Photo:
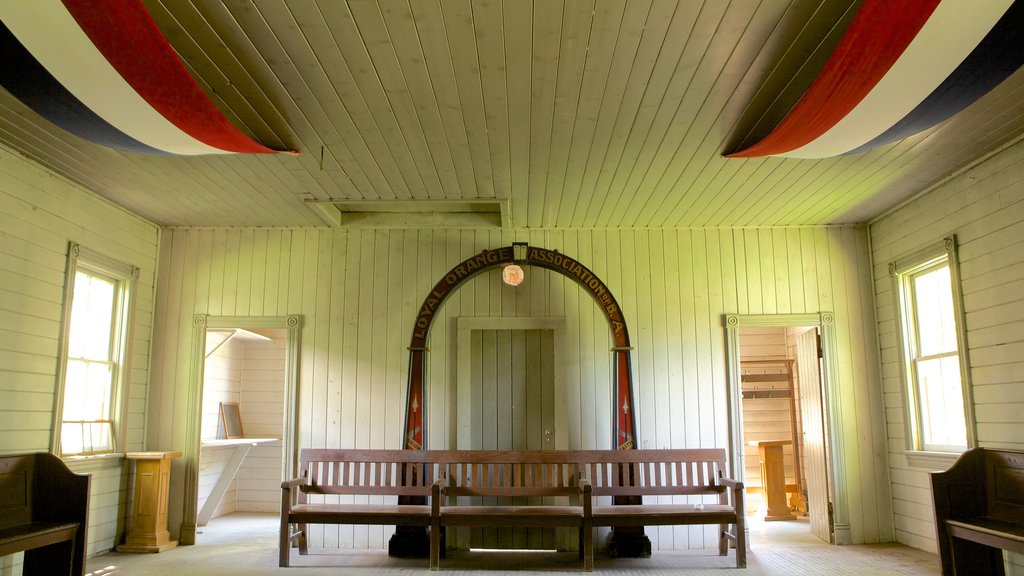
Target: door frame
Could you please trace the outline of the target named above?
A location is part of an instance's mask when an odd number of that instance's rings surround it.
[[[200,446],[201,440],[202,404],[206,354],[207,329],[245,328],[254,329],[283,329],[287,331],[285,379],[284,418],[282,441],[285,479],[294,476],[297,455],[298,365],[301,315],[275,316],[217,316],[198,314],[193,316],[192,348],[190,355],[189,385],[186,416],[186,440],[182,450],[185,463],[184,498],[179,540],[182,545],[194,544],[197,530]]]
[[[826,454],[829,476],[828,488],[833,514],[835,544],[847,544],[851,542],[846,484],[836,479],[845,478],[845,456],[839,419],[840,412],[838,388],[839,378],[837,355],[838,348],[834,315],[830,311],[812,314],[747,315],[731,314],[724,315],[726,334],[727,387],[729,398],[729,451],[733,477],[742,481],[744,476],[743,457],[744,453],[739,345],[739,329],[746,327],[791,327],[816,326],[821,331],[823,411],[826,417],[826,432],[828,443]]]
[[[564,365],[565,339],[566,322],[564,317],[458,317],[456,321],[456,369],[456,449],[469,449],[472,441],[472,397],[473,391],[471,353],[471,333],[475,330],[550,330],[554,332],[553,349],[553,361],[555,368],[553,376],[554,396],[555,440],[555,449],[568,449],[567,400],[565,386],[565,374],[558,368]]]

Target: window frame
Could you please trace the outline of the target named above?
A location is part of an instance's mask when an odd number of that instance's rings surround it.
[[[72,241],[68,246],[61,329],[58,353],[57,380],[51,441],[51,452],[59,457],[69,459],[83,459],[123,455],[127,420],[124,414],[126,407],[130,377],[134,320],[134,298],[135,286],[139,276],[139,268],[84,247]],[[62,448],[62,436],[64,404],[68,370],[71,314],[76,278],[79,271],[103,278],[114,282],[114,312],[112,320],[111,350],[111,360],[113,364],[109,414],[111,441],[109,450],[65,454]]]
[[[892,280],[893,297],[899,354],[905,438],[905,453],[911,465],[934,467],[949,463],[964,451],[976,446],[976,430],[970,366],[959,264],[957,237],[951,234],[938,242],[889,263],[889,273]],[[949,266],[957,349],[959,359],[960,379],[966,431],[966,447],[962,448],[949,446],[938,449],[925,449],[921,428],[921,411],[918,381],[915,374],[917,358],[912,357],[912,347],[907,339],[918,340],[918,331],[913,309],[908,307],[914,296],[908,293],[908,284],[913,277],[934,269],[943,261]]]

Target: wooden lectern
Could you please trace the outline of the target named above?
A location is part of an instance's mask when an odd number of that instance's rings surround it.
[[[181,451],[128,452],[125,459],[136,461],[135,479],[131,529],[125,539],[125,543],[117,547],[117,551],[133,553],[158,553],[177,546],[178,541],[171,541],[167,526],[167,518],[171,459],[182,455]]]
[[[763,495],[767,506],[766,521],[793,520],[797,517],[792,514],[787,503],[786,494],[786,480],[783,447],[791,443],[788,439],[779,441],[766,441],[758,442],[759,454],[761,466],[762,486]]]

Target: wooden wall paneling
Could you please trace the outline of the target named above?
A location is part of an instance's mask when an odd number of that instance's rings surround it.
[[[444,21],[441,26],[448,34],[447,58],[451,60],[457,92],[454,100],[459,102],[472,165],[469,174],[474,177],[466,190],[475,192],[466,195],[471,197],[475,194],[485,198],[495,198],[493,159],[495,154],[491,147],[497,135],[489,135],[489,123],[483,95],[482,62],[484,55],[489,57],[488,61],[493,63],[496,56],[489,51],[498,48],[500,57],[500,37],[490,39],[490,43],[482,45],[486,36],[475,34],[476,28],[464,25],[469,21],[475,21],[478,9],[482,9],[484,5],[463,0],[449,5],[442,9]],[[493,82],[499,79],[492,75],[488,80]]]
[[[570,154],[573,148],[587,141],[576,134],[583,113],[579,108],[587,67],[595,65],[594,61],[602,56],[600,44],[596,41],[592,42],[592,31],[600,26],[594,0],[576,0],[565,4],[562,13],[562,28],[559,41],[557,73],[552,117],[551,148],[547,171],[546,191],[550,191],[552,199],[562,196],[566,188]],[[543,220],[545,226],[560,226],[559,201],[551,201]],[[607,71],[607,62],[598,62],[597,70]],[[601,17],[607,11],[600,10]]]
[[[602,340],[594,335],[608,330],[607,323],[596,319],[594,311],[596,304],[592,298],[580,289],[574,281],[554,271],[544,271],[547,277],[563,277],[563,287],[567,295],[572,294],[575,305],[574,309],[578,312],[575,319],[569,318],[569,326],[575,326],[577,343],[573,346],[566,360],[573,358],[572,362],[577,379],[574,387],[578,400],[568,408],[571,413],[575,412],[578,416],[574,425],[581,440],[585,445],[598,446],[602,444],[601,432],[603,428],[596,419],[597,401],[596,376],[598,371],[596,366],[610,353],[597,347],[592,342]],[[582,262],[591,263],[595,253],[590,234],[583,233],[565,236],[567,243],[564,253]],[[579,449],[571,445],[569,449]]]
[[[644,139],[638,152],[622,156],[629,164],[617,168],[617,176],[610,189],[625,191],[620,197],[615,210],[606,223],[612,226],[630,226],[643,203],[633,202],[639,187],[654,188],[663,175],[667,164],[673,156],[671,143],[679,144],[677,135],[682,131],[676,123],[688,124],[692,119],[678,113],[684,106],[672,107],[671,102],[682,102],[690,82],[702,83],[699,74],[706,44],[699,38],[706,38],[718,25],[709,25],[719,17],[722,5],[697,8],[693,6],[679,6],[665,21],[669,27],[667,34],[662,37],[660,27],[649,20],[654,38],[662,40],[658,59],[645,85],[643,99],[636,114],[630,136]],[[652,197],[652,209],[660,207],[661,195]],[[658,156],[657,149],[667,144],[666,153]]]
[[[408,336],[407,319],[416,316],[406,302],[404,286],[414,277],[414,270],[406,268],[404,259],[406,247],[414,248],[405,241],[409,234],[389,235],[389,276],[386,305],[387,313],[386,349],[388,361],[384,379],[385,388],[384,393],[383,420],[386,425],[379,443],[379,448],[388,448],[401,446],[401,429],[404,412],[403,401],[405,397],[407,381],[402,375],[406,375],[409,353],[406,347],[396,346],[390,343],[400,342]],[[389,529],[385,527],[385,539],[388,535]]]
[[[267,277],[266,260],[268,236],[268,229],[257,229],[253,231],[252,242],[249,284],[250,288],[250,299],[246,314],[254,316],[262,315],[265,308],[266,279]]]
[[[527,222],[529,201],[531,157],[530,153],[531,123],[518,120],[532,117],[532,84],[527,82],[507,83],[503,82],[503,86],[498,90],[504,90],[507,100],[509,155],[509,193],[512,222]],[[533,54],[532,40],[533,4],[523,2],[501,3],[501,16],[505,26],[503,38],[505,77],[524,78],[531,77]]]
[[[611,329],[597,304],[592,304],[595,324],[594,332],[594,341],[595,375],[592,387],[595,405],[595,416],[593,426],[594,434],[593,445],[602,448],[612,448],[612,423],[616,410],[614,398],[613,361],[611,350],[613,339]],[[614,272],[621,264],[621,254],[618,250],[618,237],[612,232],[602,235],[595,235],[594,254],[594,265],[599,267],[593,272],[607,282],[621,305],[622,287]],[[567,289],[578,290],[568,278],[561,278]],[[627,318],[627,325],[633,330],[632,320]]]
[[[388,327],[389,305],[388,294],[390,289],[389,274],[393,269],[392,255],[389,251],[389,235],[385,233],[376,233],[374,240],[374,253],[383,257],[386,261],[376,266],[373,279],[372,332],[371,349],[369,357],[371,369],[371,389],[367,425],[370,429],[369,448],[384,448],[386,427],[389,423],[386,412],[389,359],[392,353],[388,348]],[[367,526],[369,540],[367,546],[371,548],[381,548],[385,545],[382,526]],[[330,287],[324,286],[325,299],[329,297]],[[369,503],[382,500],[366,498]]]
[[[361,39],[370,37],[389,38],[389,33],[385,29],[380,7],[368,4],[348,5],[359,40],[369,60],[370,67],[356,67],[355,74],[365,98],[379,97],[380,101],[370,106],[378,123],[394,124],[394,134],[385,133],[403,144],[403,155],[407,155],[408,168],[400,161],[405,177],[413,197],[423,198],[440,191],[441,187],[430,156],[429,145],[421,132],[410,133],[401,129],[402,125],[418,126],[421,120],[417,114],[407,82],[404,77],[391,42],[366,42]]]
[[[575,120],[568,144],[571,148],[566,165],[555,226],[572,227],[580,218],[579,212],[586,211],[582,207],[593,192],[593,185],[584,185],[584,180],[592,173],[596,175],[597,169],[590,170],[590,161],[598,162],[604,156],[593,154],[600,141],[605,144],[608,138],[595,136],[599,124],[604,118],[613,116],[608,108],[621,100],[623,83],[629,73],[622,66],[635,50],[639,35],[635,26],[642,26],[642,20],[636,16],[627,23],[623,22],[624,4],[600,3],[595,7],[592,29],[597,33],[591,35],[588,44]]]
[[[705,232],[707,257],[708,307],[704,321],[709,330],[702,338],[703,344],[709,352],[705,370],[711,374],[714,391],[714,414],[728,414],[729,410],[725,364],[725,350],[722,344],[725,340],[725,329],[720,317],[720,311],[729,309],[725,297],[727,281],[723,264],[724,243],[726,240],[718,230],[709,230]],[[716,418],[714,443],[714,447],[725,447],[729,445],[728,427],[724,421],[719,423]]]
[[[713,325],[709,307],[708,264],[706,234],[703,230],[691,232],[692,251],[694,264],[692,281],[694,297],[693,332],[693,348],[695,352],[700,413],[727,414],[724,410],[720,412],[716,409],[726,407],[716,402],[716,390],[712,367],[709,362],[711,354],[710,344],[706,338],[699,334],[696,327],[701,326],[708,331]],[[719,429],[725,428],[721,425],[721,418],[717,417],[712,419],[702,419],[700,438],[700,447],[725,447],[726,443],[716,444]],[[717,540],[717,528],[696,526],[701,543],[707,547]]]
[[[673,401],[673,383],[680,381],[687,363],[688,344],[686,331],[680,321],[680,299],[685,307],[687,299],[692,306],[692,295],[689,290],[690,278],[680,274],[679,251],[680,243],[676,232],[654,231],[647,262],[665,262],[665,264],[651,266],[650,300],[662,303],[662,313],[654,315],[653,329],[654,333],[653,354],[658,361],[654,373],[656,394],[657,420],[663,424],[658,425],[656,438],[643,441],[637,448],[675,446],[673,422],[678,419],[679,407]],[[685,543],[686,527],[665,526],[657,528],[657,543],[659,548],[668,548]],[[659,496],[658,502],[672,503],[674,496]]]
[[[252,275],[254,240],[254,229],[244,229],[239,232],[239,243],[238,264],[235,315],[245,316],[250,314],[249,309],[253,303],[252,286]]]
[[[531,46],[532,62],[531,73],[527,77],[532,79],[532,95],[530,109],[530,139],[529,184],[527,200],[527,227],[538,227],[550,225],[544,219],[545,187],[550,168],[551,146],[556,100],[556,88],[561,51],[560,38],[564,31],[563,24],[564,0],[534,4],[533,11]],[[527,49],[524,45],[515,49]]]
[[[588,429],[583,426],[587,392],[583,383],[584,365],[580,358],[584,355],[583,348],[586,344],[585,329],[586,316],[578,312],[586,303],[572,280],[558,273],[544,272],[553,278],[552,283],[560,289],[559,305],[566,318],[566,352],[564,370],[566,387],[565,406],[568,422],[567,449],[586,449],[608,445],[612,441],[603,439],[599,436],[600,430],[595,427]],[[578,254],[578,231],[562,231],[552,232],[552,242],[548,247],[569,255]],[[553,312],[557,313],[558,307]]]
[[[236,303],[240,296],[239,277],[242,271],[241,250],[241,239],[239,231],[233,231],[226,236],[225,255],[223,262],[223,290],[221,298],[221,314],[229,316],[238,315]]]
[[[441,186],[432,191],[431,197],[445,192],[451,197],[460,197],[460,184],[456,177],[457,170],[453,162],[449,143],[459,137],[448,133],[457,131],[456,124],[448,124],[447,120],[462,123],[462,116],[449,111],[458,100],[447,86],[453,77],[447,54],[445,27],[441,19],[440,6],[425,4],[409,5],[397,2],[388,2],[379,6],[395,57],[401,68],[398,75],[404,75],[404,82],[399,78],[389,78],[389,83],[396,86],[404,84],[416,109],[416,116],[421,127]],[[465,145],[459,148],[465,152]],[[431,80],[430,72],[435,74]]]
[[[347,307],[343,301],[339,302],[334,293],[338,288],[344,288],[348,277],[347,260],[349,234],[336,234],[334,240],[334,248],[330,253],[331,265],[330,283],[332,296],[329,317],[329,335],[330,355],[328,359],[327,376],[323,384],[326,389],[326,429],[324,437],[324,446],[342,448],[342,432],[344,425],[344,411],[347,407],[344,398],[345,340]]]

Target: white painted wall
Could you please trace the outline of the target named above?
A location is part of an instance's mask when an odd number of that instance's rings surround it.
[[[877,375],[866,233],[862,228],[834,228],[649,231],[541,231],[433,230],[347,231],[300,229],[168,229],[162,244],[148,438],[152,449],[179,447],[184,441],[192,315],[302,315],[298,442],[303,447],[399,447],[407,381],[408,347],[415,312],[434,283],[459,262],[482,250],[521,241],[562,251],[584,263],[608,284],[623,307],[632,334],[640,446],[652,447],[727,447],[729,439],[723,314],[835,313],[838,332],[838,381],[849,499],[853,541],[887,541],[892,538],[882,400]],[[527,281],[517,289],[502,285],[495,270],[473,279],[447,301],[433,327],[429,345],[428,447],[438,448],[455,445],[455,318],[461,316],[566,316],[565,376],[569,426],[562,448],[604,448],[611,447],[610,336],[600,309],[571,281],[551,271],[527,270]],[[314,545],[380,547],[387,541],[383,529],[361,527],[340,536],[332,529]],[[172,531],[180,524],[183,492],[180,473],[172,477]],[[700,530],[692,543],[683,536],[656,546],[704,546]]]
[[[223,333],[207,335],[207,355],[204,371],[201,429],[201,440],[211,440],[225,437],[220,422],[220,403],[225,402],[239,403],[241,395],[245,343],[241,338],[230,337],[211,352],[212,346],[228,337]],[[202,509],[231,457],[234,447],[202,446],[200,454],[198,500],[197,509]],[[219,502],[211,517],[216,517],[236,511],[236,488],[234,480]]]
[[[240,401],[245,435],[251,437],[281,438],[283,434],[284,416],[284,401],[287,335],[285,330],[264,330],[262,334],[275,338],[272,342],[246,340],[244,344]],[[280,441],[251,447],[236,477],[236,512],[276,512],[280,510],[280,488],[283,466],[283,449]]]
[[[978,445],[1024,449],[1024,250],[1024,144],[1018,143],[872,223],[870,230],[873,255],[879,341],[889,439],[893,505],[897,541],[926,550],[936,550],[929,477],[926,469],[910,466],[903,453],[905,445],[903,400],[900,382],[897,333],[892,287],[887,263],[955,233],[959,238],[961,273],[977,426]]]
[[[139,267],[141,272],[135,293],[135,315],[127,409],[127,431],[119,446],[127,450],[143,450],[155,277],[160,231],[155,225],[105,201],[4,147],[0,147],[0,453],[49,451],[52,429],[57,360],[68,242],[73,241],[98,252]],[[91,555],[113,547],[124,524],[127,475],[121,458],[71,462],[72,470],[93,474],[88,549]],[[9,573],[15,558],[0,558],[0,574]]]

